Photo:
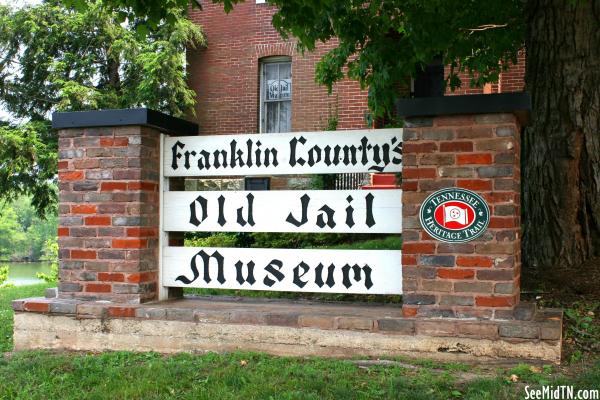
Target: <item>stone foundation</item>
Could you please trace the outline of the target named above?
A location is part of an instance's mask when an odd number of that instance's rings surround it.
[[[445,318],[403,318],[400,307],[350,303],[331,303],[219,297],[189,297],[184,299],[137,305],[82,301],[70,299],[25,299],[15,301],[15,349],[58,349],[84,351],[125,350],[133,351],[182,352],[231,351],[261,351],[276,355],[349,357],[358,356],[385,356],[408,355],[447,360],[498,358],[537,359],[559,363],[561,356],[562,311],[552,309],[538,310],[531,304],[521,304],[509,319],[489,321]]]

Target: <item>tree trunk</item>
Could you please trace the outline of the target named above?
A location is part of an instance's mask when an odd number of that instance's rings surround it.
[[[526,266],[540,272],[548,268],[577,266],[594,256],[600,255],[600,0],[528,0],[527,7],[528,27],[527,40],[526,89],[532,96],[532,121],[525,131],[523,141],[523,261]]]

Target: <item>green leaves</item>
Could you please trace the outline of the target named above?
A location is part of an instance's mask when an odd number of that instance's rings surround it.
[[[45,122],[31,122],[18,126],[0,126],[0,192],[4,201],[12,201],[25,194],[29,194],[33,205],[41,216],[54,210],[56,205],[56,198],[57,140],[55,134],[50,128],[49,124]]]
[[[193,108],[193,100],[185,80],[185,48],[204,45],[204,38],[199,27],[183,17],[183,13],[175,9],[180,0],[171,0],[162,5],[173,18],[170,22],[145,20],[133,16],[125,9],[114,10],[109,2],[94,0],[82,4],[69,3],[73,8],[66,7],[59,2],[50,1],[34,7],[11,11],[5,7],[0,8],[0,65],[6,65],[0,76],[0,100],[7,109],[17,117],[44,119],[53,111],[149,106],[176,115],[181,115]],[[146,66],[157,60],[161,65]]]
[[[497,80],[499,71],[515,58],[524,41],[523,1],[515,0],[500,3],[454,0],[374,0],[367,2],[360,0],[271,0],[280,10],[273,16],[273,24],[283,36],[297,36],[299,49],[313,50],[318,42],[334,41],[337,45],[322,58],[316,68],[316,81],[330,87],[346,74],[349,78],[358,80],[363,88],[369,88],[369,106],[377,117],[392,112],[399,85],[408,85],[409,78],[415,76],[422,65],[430,62],[441,54],[445,65],[454,64],[455,68],[447,75],[447,83],[454,89],[463,83],[458,75],[469,76],[470,84],[480,86],[487,82]]]
[[[154,20],[133,15],[131,7],[115,8],[115,2],[98,0],[61,2],[49,0],[41,4],[16,10],[0,5],[0,104],[15,117],[33,121],[19,126],[0,125],[0,198],[10,200],[22,194],[30,194],[40,216],[52,210],[56,203],[55,178],[57,170],[57,139],[46,121],[52,112],[110,108],[148,107],[178,116],[193,112],[196,96],[187,86],[185,71],[185,49],[206,44],[200,28],[186,18],[180,8],[188,0],[169,0],[158,4],[168,18]]]

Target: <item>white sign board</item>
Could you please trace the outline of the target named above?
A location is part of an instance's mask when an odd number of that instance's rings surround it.
[[[305,292],[319,292],[357,294],[402,294],[402,284],[401,251],[384,250],[325,250],[212,248],[164,247],[163,255],[162,286],[181,287]]]
[[[402,170],[402,129],[367,130],[256,134],[174,137],[166,137],[163,150],[163,161],[164,177],[187,177],[269,175],[384,172],[394,173]]]
[[[340,191],[310,190],[308,191],[232,191],[164,192],[164,231],[242,232],[275,232],[402,233],[402,190],[344,190]]]

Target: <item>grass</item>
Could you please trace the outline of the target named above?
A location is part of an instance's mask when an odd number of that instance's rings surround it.
[[[577,362],[566,368],[548,366],[540,367],[522,364],[509,368],[498,368],[481,365],[473,365],[395,358],[396,362],[390,365],[361,366],[352,360],[276,357],[253,353],[161,355],[154,353],[107,352],[99,354],[35,351],[6,353],[0,357],[0,398],[7,399],[265,399],[503,399],[524,398],[526,384],[535,387],[541,384],[566,384],[585,389],[600,389],[600,361]],[[34,296],[41,296],[46,285],[0,289],[0,347],[6,352],[12,348],[12,311],[9,306],[11,299]]]
[[[13,347],[12,337],[13,333],[13,316],[14,314],[11,305],[12,300],[21,298],[36,297],[40,297],[44,295],[44,291],[45,289],[54,285],[44,283],[35,285],[18,287],[10,287],[0,288],[0,352],[4,352],[11,351]]]

